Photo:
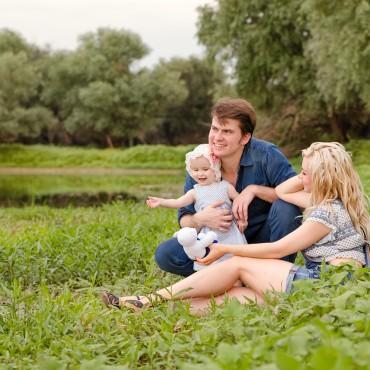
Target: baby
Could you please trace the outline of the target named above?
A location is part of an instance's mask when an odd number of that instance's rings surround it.
[[[201,144],[192,151],[186,154],[186,168],[191,177],[197,182],[192,189],[178,199],[167,199],[155,197],[148,197],[147,204],[151,209],[160,206],[171,208],[178,208],[187,206],[194,203],[194,207],[197,213],[213,203],[221,200],[225,203],[219,207],[229,210],[231,213],[232,202],[239,194],[232,185],[226,181],[221,179],[221,165],[219,160],[212,157],[208,144]],[[224,244],[246,244],[246,240],[244,235],[241,231],[244,226],[242,222],[237,224],[233,219],[230,229],[225,232],[215,229],[211,231],[216,232],[218,242]],[[211,230],[207,227],[203,227],[200,233],[206,233]],[[199,265],[195,264],[193,269],[199,269]],[[232,255],[225,255],[222,259],[230,257]]]

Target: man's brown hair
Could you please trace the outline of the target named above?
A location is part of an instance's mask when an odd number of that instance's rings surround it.
[[[243,135],[247,133],[253,134],[256,124],[256,113],[254,108],[247,100],[238,98],[231,98],[225,97],[218,100],[211,110],[211,116],[217,118],[222,125],[222,121],[228,119],[234,119],[239,121],[241,130]]]

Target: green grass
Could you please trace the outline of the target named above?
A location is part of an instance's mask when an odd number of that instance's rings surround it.
[[[340,284],[347,274],[347,267],[338,268],[324,275],[321,281],[301,281],[292,295],[270,294],[264,306],[242,305],[232,300],[222,307],[215,307],[208,317],[200,318],[191,317],[187,304],[180,302],[159,305],[138,315],[126,311],[108,310],[102,304],[98,295],[106,288],[120,294],[145,294],[179,279],[160,271],[152,258],[157,244],[170,237],[177,228],[176,210],[162,209],[149,210],[143,203],[118,202],[98,208],[77,208],[57,209],[45,207],[7,208],[0,211],[0,369],[81,370],[126,369],[180,369],[189,370],[252,369],[259,370],[370,369],[369,339],[370,335],[370,269],[362,269],[354,272],[354,279],[344,284]],[[361,150],[354,154],[355,162],[368,195],[370,191],[369,167],[366,153]],[[134,177],[124,186],[140,188],[140,177]],[[158,190],[168,180],[159,177],[150,192]],[[99,181],[91,179],[91,186],[103,186]]]
[[[217,308],[206,318],[195,318],[190,315],[187,305],[182,303],[162,304],[138,316],[126,311],[107,310],[99,300],[101,290],[110,289],[119,294],[146,293],[175,281],[177,278],[160,272],[153,260],[154,247],[161,241],[170,237],[177,227],[174,210],[163,209],[149,210],[143,204],[117,203],[99,208],[71,209],[53,209],[46,207],[31,207],[23,209],[0,210],[0,269],[1,273],[0,294],[0,369],[238,369],[369,369],[370,355],[367,349],[370,332],[370,306],[368,302],[370,291],[370,270],[357,271],[354,280],[345,285],[339,284],[347,272],[341,269],[335,274],[327,274],[322,281],[305,281],[291,296],[269,295],[266,306],[258,307],[253,304],[242,306],[232,300],[222,308]]]
[[[37,168],[56,167],[83,167],[92,168],[96,167],[111,168],[171,168],[180,169],[184,168],[184,163],[185,153],[194,148],[195,145],[180,146],[174,147],[159,145],[142,145],[127,149],[100,149],[69,147],[41,146],[42,145],[27,146],[15,144],[13,145],[0,145],[0,167],[33,167]],[[353,140],[346,146],[353,154],[354,163],[367,163],[370,152],[370,140]],[[300,159],[293,158],[293,163],[298,164]]]
[[[94,167],[115,168],[184,168],[184,162],[185,154],[192,149],[195,145],[171,147],[162,145],[144,145],[138,146],[128,149],[100,149],[69,147],[43,146],[39,145],[27,146],[15,144],[16,145],[0,145],[0,167],[30,167],[41,168],[54,167],[58,168],[63,167],[81,167],[94,168]]]

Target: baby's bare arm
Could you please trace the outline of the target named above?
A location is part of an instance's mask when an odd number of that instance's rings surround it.
[[[160,206],[168,208],[178,208],[187,206],[195,202],[195,194],[194,189],[190,189],[186,194],[177,199],[169,199],[154,197],[149,196],[146,202],[149,207],[151,208],[155,208]]]

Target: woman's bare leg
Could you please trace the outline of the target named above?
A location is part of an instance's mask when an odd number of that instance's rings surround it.
[[[215,264],[193,274],[167,288],[158,290],[155,294],[149,295],[149,300],[155,301],[158,296],[164,299],[182,299],[218,296],[230,290],[237,280],[241,280],[245,286],[247,286],[260,296],[268,290],[285,291],[286,279],[292,264],[285,261],[273,259],[259,259],[244,257],[233,257],[219,264]],[[121,300],[125,301],[129,297],[122,297]],[[148,301],[144,297],[143,301]]]
[[[208,314],[211,307],[211,303],[215,302],[216,305],[220,305],[224,303],[226,299],[235,298],[242,304],[251,302],[255,302],[259,304],[263,303],[263,298],[259,295],[255,293],[252,289],[244,287],[234,287],[225,293],[220,295],[213,298],[191,298],[188,300],[190,304],[190,309],[191,313],[197,316],[202,316]]]

